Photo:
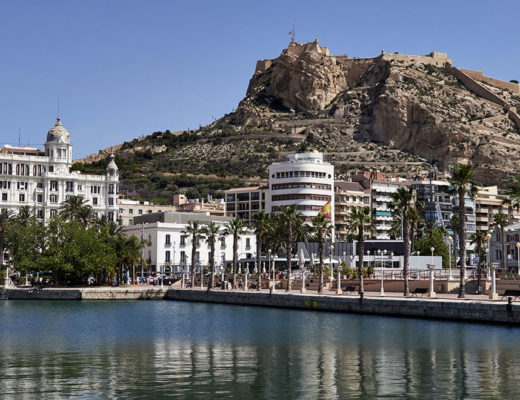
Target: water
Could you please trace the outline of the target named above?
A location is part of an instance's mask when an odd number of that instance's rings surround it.
[[[107,302],[44,302],[0,301],[0,399],[140,399],[147,398],[216,399],[235,398],[258,399],[371,399],[375,398],[452,399],[514,399],[520,390],[520,329],[470,324],[245,307],[163,301]]]

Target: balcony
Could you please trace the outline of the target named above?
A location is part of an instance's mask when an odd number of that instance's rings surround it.
[[[171,247],[172,243],[167,241],[168,242],[165,242],[164,246],[167,247]]]

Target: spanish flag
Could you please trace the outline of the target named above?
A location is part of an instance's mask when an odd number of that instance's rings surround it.
[[[330,200],[320,209],[319,213],[326,218],[331,218],[331,200]]]

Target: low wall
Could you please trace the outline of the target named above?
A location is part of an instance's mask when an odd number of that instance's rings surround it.
[[[51,288],[38,292],[31,293],[28,289],[3,289],[0,293],[0,299],[15,300],[149,300],[159,300],[164,299],[167,289],[151,287],[142,288],[138,287],[134,288],[89,288],[67,289],[55,289]]]
[[[520,94],[520,84],[515,83],[513,82],[509,82],[486,76],[480,71],[465,69],[460,68],[460,70],[475,80],[479,80],[501,89],[509,90],[515,93]]]
[[[168,300],[202,302],[239,305],[272,307],[335,312],[367,314],[406,317],[480,322],[485,323],[498,323],[514,325],[520,325],[520,305],[510,305],[504,302],[486,302],[431,299],[401,298],[364,298],[361,302],[358,297],[326,296],[299,294],[240,292],[235,292],[184,290],[169,289],[164,298]]]

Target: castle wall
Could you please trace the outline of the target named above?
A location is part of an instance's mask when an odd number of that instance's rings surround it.
[[[452,60],[447,57],[446,53],[433,52],[426,56],[412,55],[385,53],[383,52],[380,56],[383,60],[390,61],[399,61],[407,63],[424,64],[428,64],[440,67],[452,66]]]
[[[346,71],[346,77],[348,86],[351,87],[355,85],[368,70],[374,62],[376,58],[369,58],[351,59],[346,56],[339,56],[335,57],[338,64],[342,65]]]
[[[461,70],[453,66],[451,69],[456,78],[461,81],[466,88],[474,92],[479,96],[492,102],[498,104],[502,106],[507,106],[506,102],[498,96],[480,84],[471,77]]]
[[[264,59],[266,60],[258,60],[256,64],[255,73],[262,73],[264,72],[272,66],[273,60],[269,59]]]
[[[478,71],[466,69],[459,69],[467,75],[476,80],[481,81],[501,89],[509,90],[515,93],[520,94],[520,84],[505,81],[485,76],[482,71]]]

